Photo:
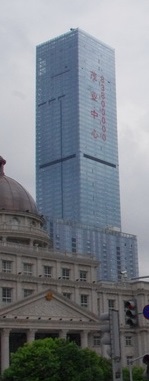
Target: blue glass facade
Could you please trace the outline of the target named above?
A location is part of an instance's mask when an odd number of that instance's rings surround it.
[[[90,250],[100,261],[100,278],[106,280],[118,280],[120,269],[129,267],[128,259],[130,254],[134,267],[130,275],[136,276],[138,271],[137,256],[137,246],[133,244],[133,252],[123,255],[123,242],[121,229],[119,175],[117,129],[116,95],[115,74],[115,55],[114,50],[79,29],[72,29],[66,34],[37,46],[36,73],[36,193],[38,209],[49,221],[53,220],[52,235],[55,249],[71,251],[83,253],[89,253],[86,244],[90,241]],[[100,229],[104,229],[107,251],[102,250],[103,234]],[[107,228],[111,230],[111,237],[120,237],[109,240],[109,233],[105,233]],[[57,239],[57,229],[61,230],[59,237],[66,237]],[[63,224],[55,223],[56,220],[63,220]],[[83,229],[84,225],[90,225],[89,229]],[[86,239],[86,234],[91,235],[91,239]],[[117,253],[117,247],[121,247],[120,253]],[[137,239],[131,235],[133,242]],[[73,234],[69,226],[73,226]],[[117,236],[112,233],[117,230]],[[112,260],[113,265],[108,267]],[[99,228],[98,234],[94,232]],[[118,238],[119,243],[115,243]]]
[[[114,53],[112,49],[78,29],[76,29],[66,34],[37,47],[37,115],[36,119],[37,129],[37,202],[40,210],[52,218],[61,218],[78,222],[85,223],[89,221],[90,225],[121,227],[119,183],[118,152],[116,110],[115,73]]]
[[[55,251],[72,252],[75,256],[78,253],[82,255],[95,257],[99,260],[98,279],[114,281],[120,281],[122,278],[122,271],[126,271],[128,279],[138,276],[138,257],[137,252],[138,252],[136,236],[109,229],[103,229],[75,223],[58,220],[54,221],[49,221],[49,228],[50,236],[53,241]]]

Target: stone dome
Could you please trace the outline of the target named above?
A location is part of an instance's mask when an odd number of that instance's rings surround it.
[[[0,155],[0,210],[3,210],[15,212],[29,212],[34,214],[38,214],[38,212],[36,204],[34,200],[30,194],[25,190],[23,186],[13,179],[9,177],[5,176],[3,168],[6,163],[5,159],[3,159]]]

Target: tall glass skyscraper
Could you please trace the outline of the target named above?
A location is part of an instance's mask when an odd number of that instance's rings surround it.
[[[36,79],[36,191],[38,208],[50,221],[59,219],[67,222],[91,226],[92,232],[94,228],[107,229],[121,232],[120,200],[118,154],[116,99],[115,72],[115,55],[113,49],[79,29],[71,29],[68,33],[37,46]]]

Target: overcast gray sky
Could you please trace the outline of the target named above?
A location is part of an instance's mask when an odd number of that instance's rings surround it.
[[[120,180],[122,221],[122,231],[137,235],[139,255],[140,275],[149,275],[149,172],[148,166],[149,158],[149,0],[0,0],[0,114],[1,118],[0,137],[0,154],[8,161],[5,170],[5,174],[17,180],[35,197],[35,55],[36,45],[66,32],[71,28],[79,27],[115,49],[116,59],[117,106],[119,148]]]

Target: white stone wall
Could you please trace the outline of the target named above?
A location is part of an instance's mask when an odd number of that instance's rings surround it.
[[[24,289],[32,290],[34,295],[50,287],[54,291],[58,292],[60,295],[64,293],[71,294],[70,304],[74,301],[80,308],[81,304],[80,299],[81,295],[86,295],[88,299],[88,308],[84,307],[85,311],[89,311],[99,317],[101,313],[108,312],[109,307],[109,303],[113,303],[113,307],[119,311],[120,335],[122,362],[123,366],[126,366],[128,357],[138,357],[148,352],[149,332],[149,322],[142,316],[143,307],[149,303],[149,282],[129,282],[123,280],[119,283],[101,282],[96,282],[96,272],[98,264],[95,260],[68,253],[63,254],[59,252],[55,252],[47,247],[48,243],[48,239],[46,234],[42,229],[40,225],[40,218],[26,215],[20,215],[16,217],[19,219],[19,227],[14,222],[13,216],[2,212],[0,215],[0,307],[2,308],[11,304],[2,302],[2,290],[4,287],[12,289],[12,304],[22,300],[24,296]],[[82,333],[82,346],[87,342],[89,347],[104,355],[106,354],[106,347],[99,346],[100,340],[100,322],[99,325],[95,324],[95,328],[89,329],[87,336]],[[125,323],[124,301],[133,299],[136,298],[138,309],[138,327],[133,329],[129,328]],[[12,267],[11,272],[2,272],[2,261],[12,261]],[[28,239],[28,244],[12,243],[9,241],[11,237],[18,237]],[[23,263],[28,263],[32,265],[32,275],[25,275],[23,272]],[[44,277],[44,266],[50,266],[52,269],[51,278]],[[62,279],[62,269],[67,267],[70,271],[70,279]],[[86,282],[79,281],[80,274],[80,270],[88,272]],[[74,319],[73,328],[78,329],[76,324]],[[39,241],[39,245],[34,245],[35,241]],[[142,366],[142,360],[137,361]],[[88,330],[84,324],[82,328]],[[57,314],[59,315],[59,310],[57,307]],[[46,248],[40,246],[45,244]],[[5,328],[7,328],[7,323],[5,323]],[[37,308],[37,314],[40,309]]]

